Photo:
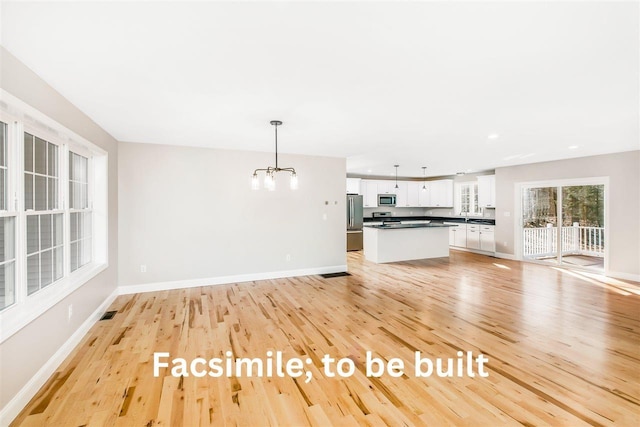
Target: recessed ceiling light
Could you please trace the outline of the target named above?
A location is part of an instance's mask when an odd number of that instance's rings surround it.
[[[567,148],[569,149],[573,149],[571,150],[576,149],[580,146],[576,145],[572,145]]]
[[[367,173],[372,173],[372,169],[368,169]]]
[[[499,134],[495,133],[490,133],[492,134],[489,134],[487,138],[491,140],[493,140],[499,138]]]

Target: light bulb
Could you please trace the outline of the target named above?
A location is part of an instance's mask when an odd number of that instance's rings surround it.
[[[298,189],[298,180],[297,175],[294,171],[291,176],[290,185],[290,187],[293,191],[294,190]]]
[[[270,191],[274,191],[275,189],[275,177],[273,172],[268,172],[266,176],[265,177],[265,187]]]
[[[252,177],[252,188],[253,190],[257,190],[260,188],[259,179],[257,173],[254,173]]]

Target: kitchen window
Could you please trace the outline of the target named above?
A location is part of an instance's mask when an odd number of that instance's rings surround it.
[[[460,183],[456,185],[455,211],[461,215],[467,215],[472,216],[477,215],[481,215],[481,211],[478,204],[478,186],[477,182],[467,182],[465,183]]]
[[[108,208],[107,200],[108,160],[106,151],[71,131],[1,89],[0,94],[6,103],[0,104],[0,342],[5,340],[108,267],[108,249],[107,230]]]

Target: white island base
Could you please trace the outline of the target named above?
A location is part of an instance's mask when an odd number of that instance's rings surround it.
[[[373,226],[365,226],[363,230],[364,259],[377,263],[383,263],[421,259],[445,257],[449,257],[449,226],[433,226],[402,228],[377,228]]]

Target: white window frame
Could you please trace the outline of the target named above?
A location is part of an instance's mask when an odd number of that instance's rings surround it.
[[[478,196],[478,181],[466,181],[464,182],[460,182],[455,184],[455,189],[454,210],[456,214],[468,216],[482,216],[482,209],[479,204],[474,207],[478,209],[472,212],[462,213],[462,186],[470,186],[470,194],[471,200],[477,200]]]
[[[106,151],[63,126],[4,90],[0,88],[0,119],[9,125],[8,155],[10,160],[9,206],[10,210],[0,212],[1,216],[16,216],[15,230],[16,252],[15,303],[0,311],[0,344],[103,271],[109,266],[108,251],[108,155]],[[62,278],[27,296],[26,269],[26,213],[24,209],[24,190],[23,133],[25,131],[58,145],[60,159],[58,189],[60,196],[60,207],[63,213],[64,273]],[[89,189],[92,199],[92,261],[70,274],[70,242],[69,223],[70,211],[68,201],[68,152],[70,148],[76,153],[86,155],[91,159]]]
[[[17,172],[15,166],[11,164],[9,159],[12,159],[15,154],[15,147],[12,145],[16,136],[16,127],[13,118],[6,114],[0,114],[0,121],[7,123],[7,138],[6,142],[7,146],[6,160],[8,173],[6,178],[7,182],[7,202],[5,210],[0,210],[0,217],[14,217],[14,300],[12,304],[2,309],[3,312],[16,305],[18,301],[18,271],[20,254],[18,241],[19,237],[19,212],[17,208],[17,200],[14,194],[10,194],[16,180],[16,176]],[[0,316],[0,323],[2,319]]]
[[[67,147],[66,159],[69,163],[69,154],[72,153],[87,158],[87,176],[88,180],[87,185],[88,189],[87,200],[87,208],[71,208],[70,202],[68,208],[68,213],[67,218],[69,219],[69,223],[66,229],[69,230],[69,240],[70,238],[70,214],[75,213],[89,213],[91,218],[91,227],[93,231],[93,192],[92,189],[93,157],[91,152],[83,147],[81,147],[74,144]],[[71,273],[82,269],[84,265],[71,272],[71,254],[69,253],[69,268]],[[69,190],[70,177],[67,176],[66,185],[68,192]],[[91,252],[91,261],[94,257],[93,242],[92,241]],[[93,232],[91,234],[91,238],[93,241]],[[71,241],[70,239],[69,251],[71,247]],[[71,200],[69,196],[67,200]],[[80,240],[86,240],[86,236],[85,238]],[[67,175],[69,168],[67,168]]]

